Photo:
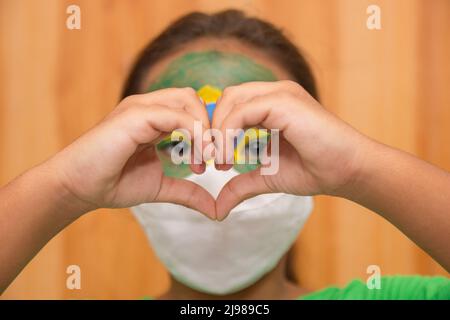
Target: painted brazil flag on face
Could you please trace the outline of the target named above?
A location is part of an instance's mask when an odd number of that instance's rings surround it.
[[[148,92],[171,87],[192,87],[203,100],[211,121],[216,102],[226,87],[252,81],[276,81],[277,79],[270,69],[256,62],[252,59],[242,54],[217,51],[201,51],[188,53],[172,61],[150,86]],[[241,173],[247,172],[258,168],[260,164],[257,155],[259,151],[267,146],[270,134],[261,130],[248,131],[236,140],[234,152],[234,169]],[[157,145],[157,152],[163,166],[164,173],[169,176],[181,178],[187,177],[192,173],[188,164],[184,163],[177,164],[173,163],[171,155],[174,148],[187,150],[189,142],[183,141],[173,141],[169,135]],[[245,159],[252,158],[253,154],[256,161],[246,161]]]

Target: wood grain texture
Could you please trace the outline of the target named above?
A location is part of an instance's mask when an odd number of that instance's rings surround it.
[[[0,0],[0,185],[5,183],[31,166],[44,160],[101,120],[117,103],[122,84],[137,52],[170,22],[177,17],[192,10],[211,11],[232,7],[239,8],[279,25],[305,51],[317,75],[322,101],[327,108],[361,131],[385,143],[404,149],[450,171],[450,0],[376,0],[309,1],[305,0],[265,0],[219,1],[206,0],[136,1],[89,0],[67,1]],[[1,298],[113,298],[135,299],[145,296],[154,296],[164,291],[169,282],[167,274],[149,246],[143,232],[128,210],[99,210],[81,218],[52,240],[32,261],[5,292]],[[448,275],[442,268],[394,227],[373,213],[349,201],[321,196],[316,198],[315,210],[295,246],[295,267],[299,281],[312,290],[333,284],[342,285],[356,277],[366,278],[366,267],[371,264],[379,265],[383,274],[411,274]],[[369,31],[366,27],[366,9],[369,4],[378,4],[382,11],[382,31]],[[81,30],[70,31],[65,28],[66,7],[74,2],[81,7]],[[82,290],[66,290],[66,267],[71,264],[80,265],[82,272]]]

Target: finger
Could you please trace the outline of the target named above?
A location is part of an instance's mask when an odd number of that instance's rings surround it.
[[[209,128],[210,124],[208,114],[206,108],[194,89],[189,87],[183,88],[171,88],[163,89],[145,94],[137,95],[136,99],[141,103],[150,105],[153,104],[165,105],[170,108],[180,109],[184,109],[196,119],[202,122],[204,126]]]
[[[191,161],[190,166],[191,171],[196,174],[202,174],[205,172],[206,168],[206,163],[201,159],[202,160],[201,163],[197,163],[200,161],[194,162]],[[195,152],[196,149],[195,148],[191,148],[191,159],[198,159],[199,155],[196,155]]]
[[[222,122],[218,124],[224,140],[218,147],[222,146],[222,151],[217,153],[223,157],[220,160],[224,163],[232,163],[234,154],[226,151],[234,145],[232,130],[241,129],[248,127],[261,126],[268,129],[274,129],[285,130],[291,121],[293,112],[290,107],[289,95],[284,94],[282,95],[273,93],[269,95],[256,97],[245,103],[235,105],[232,110]]]
[[[169,88],[142,95],[142,102],[151,103],[156,103],[167,106],[168,108],[177,109],[182,109],[191,115],[200,122],[200,126],[204,128],[199,136],[194,138],[194,140],[203,142],[202,144],[196,145],[196,150],[203,150],[211,141],[210,131],[206,129],[211,127],[210,126],[209,116],[203,101],[197,94],[194,88],[186,87],[184,88]],[[202,154],[192,154],[195,155],[196,162],[191,168],[194,173],[203,173],[202,169],[204,164],[202,157]],[[205,159],[206,161],[210,159]]]
[[[212,127],[216,128],[220,126],[218,124],[222,122],[233,108],[234,105],[244,103],[256,97],[286,90],[290,92],[294,92],[294,87],[299,87],[300,86],[292,81],[283,81],[267,82],[257,81],[244,83],[236,86],[232,86],[225,88],[221,97],[213,114]]]
[[[261,194],[274,192],[268,185],[265,180],[265,176],[261,175],[260,170],[259,169],[236,176],[226,183],[220,192],[216,200],[216,219],[220,221],[224,220],[228,215],[231,210],[243,201]]]
[[[205,163],[203,158],[204,150],[211,141],[211,137],[207,128],[200,123],[195,121],[195,119],[186,111],[170,109],[171,108],[165,108],[165,110],[161,110],[158,114],[159,119],[156,117],[152,117],[151,122],[153,127],[165,132],[180,131],[185,135],[185,139],[190,140],[191,144],[190,150],[191,154],[190,161],[191,168],[193,172],[199,174],[204,172]],[[209,159],[205,159],[206,162]]]
[[[155,198],[150,201],[155,202],[166,202],[179,204],[198,211],[213,220],[216,220],[215,201],[209,192],[193,182],[187,180],[174,178],[163,176],[159,192]]]
[[[152,143],[159,137],[161,133],[169,133],[177,130],[181,130],[189,134],[191,139],[194,137],[195,133],[194,131],[195,119],[192,115],[183,110],[172,109],[165,106],[157,105],[148,106],[140,105],[129,109],[121,118],[122,124],[126,129],[126,131],[134,140],[138,144]],[[202,132],[208,128],[200,127]]]

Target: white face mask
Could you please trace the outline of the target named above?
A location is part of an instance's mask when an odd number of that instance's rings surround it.
[[[196,290],[212,294],[223,295],[239,291],[253,284],[274,268],[293,243],[312,210],[313,202],[311,197],[302,197],[278,193],[260,195],[245,201],[233,209],[228,217],[223,222],[213,221],[194,210],[176,204],[160,203],[143,204],[132,208],[134,214],[144,229],[155,251],[175,279]],[[197,183],[216,197],[226,182],[239,173],[232,169],[228,171],[218,171],[212,166],[207,166],[205,173],[200,175],[193,174],[186,179]]]

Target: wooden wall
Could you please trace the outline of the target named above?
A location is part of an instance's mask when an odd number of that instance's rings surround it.
[[[0,0],[0,184],[4,184],[29,167],[45,159],[102,119],[116,104],[123,81],[135,55],[145,44],[175,18],[193,10],[211,11],[231,7],[239,8],[279,25],[307,54],[317,75],[324,105],[363,132],[385,143],[404,149],[448,170],[450,163],[450,0],[314,0],[246,0],[236,1],[190,0],[151,1],[75,0],[71,1],[43,0]],[[51,241],[33,260],[6,291],[2,298],[118,298],[135,299],[146,295],[155,296],[168,286],[168,276],[150,248],[142,231],[128,210],[99,210],[83,217]],[[314,290],[333,284],[343,285],[354,277],[367,278],[366,269],[369,264],[378,264],[383,274],[448,274],[429,257],[391,225],[368,210],[345,200],[317,196],[314,213],[297,242],[295,260],[297,274],[302,284]],[[381,6],[382,30],[375,31],[366,29],[366,8],[370,3]],[[66,267],[71,264],[80,265],[82,273],[82,290],[66,290]],[[65,26],[68,4],[78,4],[81,8],[81,30],[68,30]]]

